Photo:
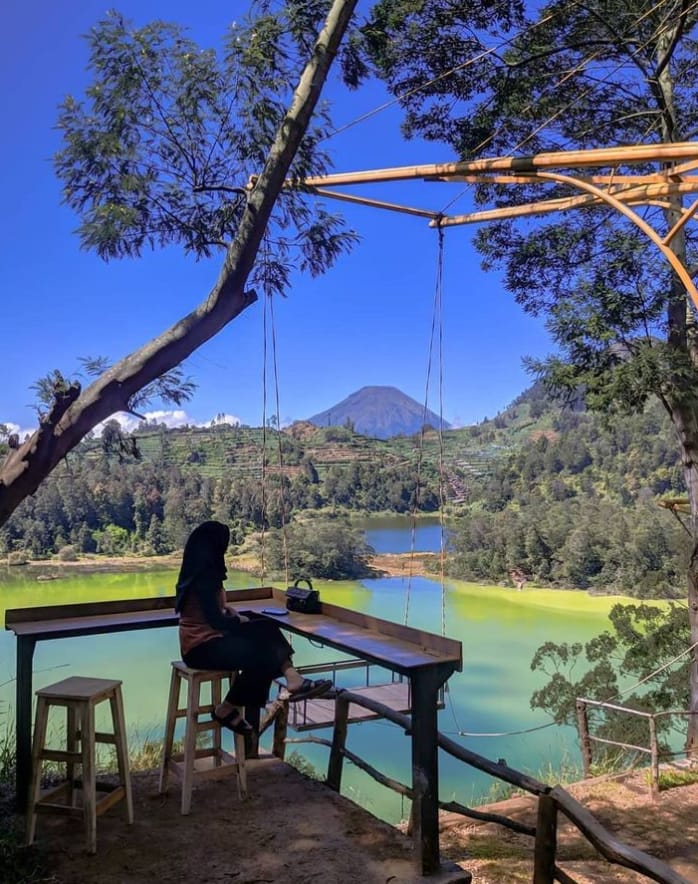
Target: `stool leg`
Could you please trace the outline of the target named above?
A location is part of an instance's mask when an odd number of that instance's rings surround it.
[[[184,767],[182,781],[181,813],[186,816],[190,811],[195,766],[198,716],[198,710],[200,702],[200,689],[201,685],[199,676],[195,675],[189,680],[184,743],[184,756],[183,761]]]
[[[173,752],[174,735],[180,694],[181,680],[178,670],[173,667],[171,675],[163,748],[159,787],[159,794],[166,792],[169,772],[169,765]]]
[[[212,746],[215,751],[214,760],[214,766],[219,767],[222,762],[221,756],[222,742],[222,728],[216,721],[212,730]],[[221,704],[222,696],[221,683],[221,679],[217,677],[211,680],[211,700],[214,712],[217,706]]]
[[[32,771],[27,818],[26,844],[30,845],[34,842],[37,818],[36,805],[40,797],[42,772],[41,757],[45,742],[48,716],[48,705],[44,697],[38,697],[37,702],[33,742],[32,747]]]
[[[128,824],[133,824],[134,820],[133,799],[132,794],[124,711],[121,689],[118,685],[110,698],[110,702],[115,738],[115,743],[120,782],[124,789],[126,801],[126,812]]]
[[[78,738],[75,710],[71,704],[66,707],[66,747],[68,752],[75,752],[77,748]],[[73,807],[76,805],[75,770],[75,763],[69,760],[66,764],[66,774],[69,785],[68,804]]]
[[[95,731],[95,717],[94,704],[89,701],[81,705],[80,714],[81,722],[80,726],[82,749],[83,808],[86,835],[87,853],[96,854],[96,754]]]
[[[240,799],[246,797],[247,793],[246,749],[245,748],[245,737],[240,734],[235,734],[234,740],[235,748],[235,756],[237,767],[237,775],[236,777],[238,789],[238,795]],[[243,715],[245,710],[241,710]]]

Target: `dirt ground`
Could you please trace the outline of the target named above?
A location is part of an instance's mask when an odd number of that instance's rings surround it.
[[[44,815],[38,819],[37,844],[51,877],[42,879],[48,884],[147,884],[154,882],[229,882],[236,884],[259,884],[263,882],[343,884],[411,884],[424,880],[415,870],[410,839],[399,830],[379,820],[315,780],[309,779],[287,764],[270,757],[248,762],[248,796],[240,801],[233,779],[202,783],[194,789],[191,814],[180,816],[179,787],[173,782],[166,797],[158,795],[158,775],[154,772],[133,774],[135,822],[132,828],[126,824],[123,801],[111,808],[98,819],[96,856],[84,853],[84,836],[81,820]],[[469,880],[462,872],[429,878],[438,884]]]
[[[37,845],[50,872],[44,884],[144,884],[152,882],[232,882],[236,884],[311,884],[402,884],[467,882],[471,872],[473,884],[514,884],[532,881],[532,840],[491,824],[475,824],[454,815],[443,815],[441,845],[444,868],[440,875],[423,879],[414,867],[411,838],[275,758],[249,762],[248,796],[240,801],[232,780],[200,784],[194,792],[191,815],[183,817],[179,811],[179,787],[172,783],[168,796],[159,796],[156,772],[134,773],[135,826],[127,826],[120,803],[98,819],[98,853],[93,857],[85,855],[81,821],[44,815],[38,820]],[[662,858],[689,882],[698,882],[698,784],[667,790],[653,803],[643,773],[616,780],[599,780],[569,788],[619,839]],[[607,865],[566,823],[561,823],[559,865],[580,884],[607,884],[648,880],[630,871]],[[524,795],[490,807],[495,811],[535,825],[535,801]]]
[[[591,780],[564,787],[582,804],[620,841],[661,859],[691,884],[698,884],[698,783],[664,790],[654,802],[651,797],[646,772],[641,771],[621,777]],[[517,884],[532,881],[531,838],[492,824],[475,824],[449,814],[442,817],[441,854],[460,863],[472,872],[474,884]],[[579,884],[608,884],[620,882],[646,882],[650,879],[623,868],[609,865],[564,817],[560,816],[558,826],[558,865]],[[536,821],[536,801],[530,796],[521,796],[484,808],[535,827]]]

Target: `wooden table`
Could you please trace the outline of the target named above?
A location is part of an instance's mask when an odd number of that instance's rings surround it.
[[[283,629],[378,665],[409,678],[411,683],[412,709],[412,770],[416,798],[413,815],[415,847],[422,875],[434,874],[440,867],[438,824],[438,760],[437,727],[438,692],[450,675],[462,667],[462,645],[458,641],[323,602],[321,614],[312,615],[293,613],[278,615],[267,613],[269,608],[285,608],[285,593],[271,586],[252,589],[227,591],[228,600],[241,612],[251,612],[276,622]],[[17,802],[20,809],[25,810],[31,773],[32,662],[36,642],[62,638],[156,628],[178,625],[178,617],[174,611],[174,597],[122,601],[87,603],[6,610],[5,627],[16,635],[16,724]]]

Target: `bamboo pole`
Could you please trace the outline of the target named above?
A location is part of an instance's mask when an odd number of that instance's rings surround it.
[[[324,196],[341,201],[365,205],[369,207],[390,210],[413,215],[435,219],[439,217],[439,212],[430,210],[415,208],[355,195],[356,194],[347,194],[335,191],[329,191],[322,188],[316,188],[311,191],[317,195]]]
[[[666,162],[681,160],[698,160],[698,142],[684,142],[672,144],[633,145],[573,151],[547,152],[529,156],[492,158],[436,164],[424,164],[335,174],[286,181],[289,187],[319,187],[404,180],[417,178],[430,179],[483,172],[509,171],[522,173],[555,168],[578,168],[588,166],[628,165],[633,163]]]
[[[521,217],[554,212],[562,212],[577,208],[599,206],[609,201],[600,194],[610,195],[619,202],[625,204],[648,204],[660,197],[679,194],[698,193],[698,178],[678,184],[667,182],[662,184],[644,185],[611,192],[599,189],[597,194],[588,194],[544,200],[513,206],[507,206],[459,215],[452,215],[430,222],[430,226],[446,227],[501,220],[506,218]],[[577,178],[569,180],[575,181],[580,188],[586,185],[594,186],[590,179]],[[671,233],[672,237],[691,218],[681,218],[676,227]],[[529,183],[543,183],[544,177],[530,176]],[[665,238],[667,244],[671,237]]]
[[[597,194],[606,202],[635,224],[657,247],[664,256],[681,281],[687,294],[693,302],[694,308],[698,310],[698,291],[690,275],[678,256],[664,243],[658,233],[642,218],[610,194],[601,191],[593,185],[575,179],[570,176],[549,172],[542,172],[540,176],[555,181],[565,182],[588,192]]]

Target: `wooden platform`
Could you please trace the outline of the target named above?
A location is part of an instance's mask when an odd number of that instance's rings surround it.
[[[333,697],[320,697],[289,705],[289,713],[288,726],[297,731],[303,731],[334,726],[335,704]],[[357,688],[351,688],[352,692],[372,699],[388,707],[393,711],[409,714],[411,710],[410,686],[408,681],[395,681],[388,683]],[[352,703],[349,708],[349,724],[381,718],[377,713]],[[444,708],[444,703],[442,698],[437,707]]]

